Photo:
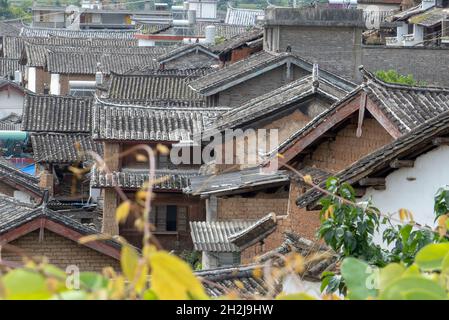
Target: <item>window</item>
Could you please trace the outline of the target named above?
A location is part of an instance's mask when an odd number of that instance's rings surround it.
[[[156,232],[166,232],[187,231],[187,207],[183,206],[169,205],[157,205],[152,207],[150,217],[150,221],[156,228]]]
[[[69,81],[69,94],[73,96],[86,96],[84,97],[94,96],[96,87],[95,81]]]

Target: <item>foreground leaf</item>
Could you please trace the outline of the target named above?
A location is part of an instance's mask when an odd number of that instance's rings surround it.
[[[164,300],[170,299],[174,300],[189,299],[209,299],[200,282],[195,276],[190,266],[185,262],[179,258],[163,251],[158,251],[150,255],[151,272],[151,289],[159,299]]]
[[[342,262],[341,269],[341,273],[346,282],[348,290],[348,296],[350,299],[361,300],[367,299],[369,297],[375,297],[378,291],[374,288],[370,288],[368,284],[369,280],[368,277],[372,276],[372,273],[370,273],[371,267],[366,263],[360,260],[353,258],[347,258]]]
[[[422,270],[426,271],[437,270],[441,270],[443,261],[446,256],[449,252],[449,243],[440,243],[436,244],[430,244],[421,249],[417,254],[415,258],[415,262]]]

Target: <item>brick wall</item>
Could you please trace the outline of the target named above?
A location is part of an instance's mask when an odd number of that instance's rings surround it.
[[[23,250],[27,256],[36,257],[46,256],[51,263],[63,269],[70,265],[75,265],[79,267],[81,271],[100,271],[105,267],[111,266],[116,270],[120,270],[119,261],[113,258],[68,239],[67,239],[47,230],[44,230],[43,242],[39,242],[39,230],[36,230],[9,243]],[[2,251],[2,258],[9,261],[16,261],[21,262],[21,258],[15,254],[7,251]]]
[[[36,93],[41,94],[43,94],[45,85],[46,85],[49,90],[50,87],[50,74],[43,69],[44,68],[36,67]]]
[[[371,118],[365,118],[362,127],[362,136],[357,139],[356,134],[357,122],[356,118],[352,118],[350,123],[337,132],[335,139],[330,139],[318,145],[314,152],[304,160],[304,164],[308,166],[314,166],[328,171],[337,172],[345,168],[362,157],[383,146],[391,142],[393,139],[375,119]]]
[[[289,199],[283,199],[282,206],[285,208],[288,215],[277,220],[277,229],[264,240],[262,244],[258,243],[246,249],[241,252],[241,263],[249,263],[254,262],[254,258],[257,256],[279,247],[284,241],[284,232],[294,232],[307,239],[316,240],[315,234],[320,224],[319,217],[319,211],[308,211],[302,208],[297,207],[295,203],[297,197],[304,192],[304,188],[295,182],[290,183]]]
[[[287,198],[288,196],[287,191],[273,194],[261,193],[254,197],[247,197],[237,196],[218,198],[217,209],[217,220],[247,219],[258,219],[273,211],[277,215],[286,215],[288,202]]]
[[[318,63],[323,69],[335,72],[339,75],[352,79],[360,80],[360,76],[358,71],[358,67],[361,63],[361,29],[352,27],[337,27],[315,26],[281,26],[279,32],[279,46],[277,49],[281,52],[285,52],[288,45],[291,46],[293,52],[309,61]]]
[[[324,69],[335,72],[340,75],[359,82],[362,78],[357,69],[361,65],[372,71],[393,69],[402,74],[412,74],[417,80],[424,81],[432,85],[449,86],[449,74],[442,71],[442,66],[449,65],[449,48],[399,47],[395,48],[378,45],[362,45],[361,29],[350,27],[302,26],[280,26],[279,31],[272,34],[279,34],[279,42],[274,44],[279,48],[272,48],[284,52],[289,44],[292,47],[292,51],[304,58],[317,63]],[[267,26],[265,33],[270,35],[270,30],[275,30],[277,26]]]

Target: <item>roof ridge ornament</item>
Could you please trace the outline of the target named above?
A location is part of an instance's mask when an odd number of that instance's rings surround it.
[[[319,86],[319,67],[317,63],[314,63],[312,69],[312,79],[313,93],[314,91],[315,93]]]

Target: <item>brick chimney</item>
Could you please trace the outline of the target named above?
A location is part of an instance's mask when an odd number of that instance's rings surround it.
[[[54,177],[51,169],[43,167],[41,167],[39,175],[39,187],[44,190],[48,190],[49,196],[53,196],[54,192]]]
[[[102,233],[113,235],[119,235],[119,227],[115,220],[115,215],[118,204],[118,196],[114,188],[105,188],[104,191],[103,215],[102,226]],[[104,160],[107,166],[110,171],[117,171],[119,168],[119,161],[120,145],[116,143],[104,143]]]

